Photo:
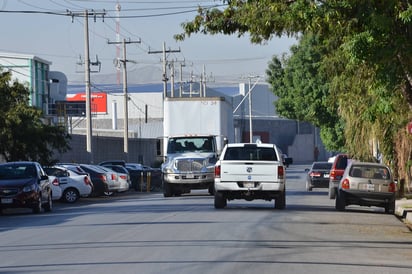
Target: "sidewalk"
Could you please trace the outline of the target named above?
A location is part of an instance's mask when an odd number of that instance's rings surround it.
[[[412,199],[408,199],[404,198],[402,199],[396,200],[395,205],[395,215],[396,215],[403,219],[404,222],[410,227],[412,227]]]

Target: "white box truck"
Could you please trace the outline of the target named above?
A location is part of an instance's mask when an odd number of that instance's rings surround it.
[[[161,167],[162,173],[162,177],[163,193],[165,197],[178,196],[184,193],[188,193],[193,189],[208,189],[210,194],[214,194],[214,166],[222,149],[224,144],[224,140],[234,140],[234,134],[232,106],[224,97],[193,97],[189,98],[177,97],[168,97],[164,99],[164,135],[160,152],[163,159],[163,163]]]

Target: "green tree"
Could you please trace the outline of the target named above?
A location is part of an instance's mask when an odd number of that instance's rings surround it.
[[[272,91],[280,98],[275,102],[276,110],[281,116],[296,120],[309,122],[320,128],[320,132],[323,142],[328,150],[335,151],[342,151],[344,147],[343,131],[341,130],[343,121],[340,118],[337,111],[337,101],[330,97],[329,84],[325,74],[322,70],[322,63],[323,49],[319,45],[319,41],[317,35],[305,34],[299,41],[299,45],[291,47],[291,54],[289,58],[284,57],[283,60],[279,60],[276,56],[272,59],[266,72]]]
[[[365,63],[377,71],[376,77],[386,78],[388,74],[393,85],[399,88],[409,106],[412,107],[412,5],[410,0],[332,0],[328,1],[312,0],[227,0],[222,2],[227,5],[222,9],[218,8],[209,9],[199,8],[197,16],[191,21],[182,24],[184,32],[174,37],[180,41],[195,33],[236,35],[241,36],[248,33],[252,43],[260,43],[275,36],[304,34],[313,33],[319,35],[320,39],[329,43],[329,53],[331,54],[340,47],[344,46],[349,54],[348,58],[359,63]]]
[[[42,113],[39,109],[29,106],[29,90],[23,85],[17,81],[11,82],[11,73],[0,71],[0,117],[3,117],[0,121],[0,154],[8,161],[30,160],[39,162],[43,164],[50,164],[54,162],[53,156],[55,151],[62,153],[66,151],[70,148],[68,142],[70,138],[63,127],[48,125],[42,122]]]

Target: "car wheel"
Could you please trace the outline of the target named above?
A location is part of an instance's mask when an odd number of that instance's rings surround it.
[[[385,213],[388,214],[394,214],[395,210],[395,200],[392,201],[387,203],[385,207]]]
[[[280,195],[280,196],[275,199],[275,209],[284,209],[286,206],[286,191],[284,190]]]
[[[335,203],[335,209],[339,211],[344,211],[346,206],[345,196],[343,192],[341,191],[340,190],[336,196]]]
[[[308,191],[312,191],[312,188],[309,181],[306,181],[306,190]]]
[[[44,206],[44,208],[45,212],[51,212],[53,207],[52,196],[52,194],[53,193],[49,192],[48,199],[47,203]]]
[[[38,200],[35,206],[35,207],[32,208],[33,213],[37,214],[41,212],[42,208],[42,203],[41,194],[39,194]]]
[[[220,209],[226,207],[227,205],[227,201],[223,193],[216,191],[215,190],[214,197],[214,206],[216,209]]]
[[[67,188],[63,193],[62,200],[67,203],[74,203],[78,200],[80,196],[78,191],[76,189],[72,188]]]
[[[332,182],[329,182],[329,184],[328,195],[330,199],[335,199],[336,195],[336,190]]]
[[[163,185],[163,196],[166,197],[171,197],[173,194],[172,186],[168,183],[164,182]]]

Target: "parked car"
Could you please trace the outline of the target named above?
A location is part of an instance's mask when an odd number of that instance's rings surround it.
[[[0,211],[7,208],[28,208],[32,209],[33,213],[40,213],[44,208],[44,211],[48,212],[52,210],[52,187],[49,178],[42,168],[40,164],[36,162],[23,161],[21,162],[11,162],[3,164],[0,164]]]
[[[349,156],[346,154],[339,154],[335,156],[330,173],[329,180],[328,195],[330,199],[335,199],[338,185],[346,168],[348,164]]]
[[[306,184],[306,190],[311,192],[313,188],[328,188],[329,186],[329,180],[330,172],[332,165],[332,163],[324,161],[318,161],[313,163],[310,169],[305,170],[307,171]]]
[[[105,164],[101,166],[111,169],[116,172],[117,172],[120,185],[118,191],[119,192],[123,192],[128,191],[131,187],[131,181],[129,172],[125,167],[120,165]]]
[[[108,191],[104,192],[105,196],[110,196],[117,192],[127,191],[129,188],[128,184],[122,184],[121,180],[119,180],[119,174],[115,171],[109,168],[104,166],[96,165],[95,168],[103,170],[106,174],[108,183]]]
[[[52,199],[53,201],[58,200],[60,200],[62,196],[62,190],[60,186],[59,178],[56,178],[58,177],[48,175],[49,179],[49,180],[51,183],[52,195]]]
[[[347,205],[374,206],[385,208],[385,213],[394,213],[395,207],[395,198],[396,186],[391,173],[389,167],[383,164],[378,163],[360,162],[352,161],[347,167],[339,184],[335,204],[335,208],[340,211],[343,211]]]
[[[53,166],[51,167],[44,167],[45,172],[50,176],[55,176],[59,179],[60,183],[60,187],[63,193],[61,199],[63,201],[69,203],[74,203],[81,197],[87,197],[92,193],[93,187],[91,180],[88,174],[74,171],[61,166]]]
[[[70,170],[77,172],[82,172],[88,174],[93,186],[93,190],[91,196],[100,196],[104,195],[104,193],[109,191],[109,186],[107,178],[107,174],[103,170],[99,169],[94,165],[85,164],[65,163],[59,163],[58,166],[61,166],[65,167]]]
[[[143,185],[147,185],[148,178],[150,178],[151,183],[150,190],[154,190],[161,187],[161,172],[160,168],[155,168],[137,163],[126,163],[125,166],[129,172],[131,179],[132,184],[132,188],[138,191],[143,190]]]

